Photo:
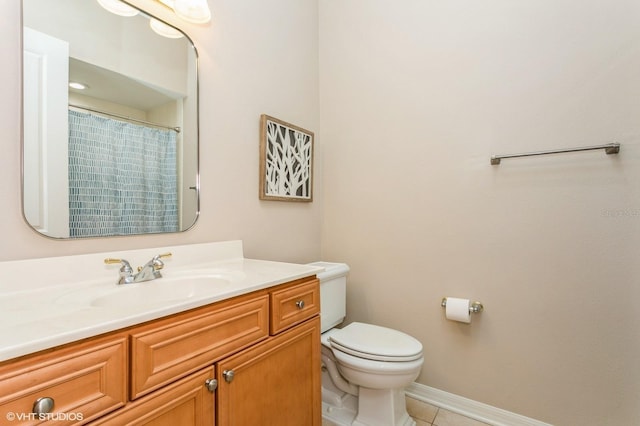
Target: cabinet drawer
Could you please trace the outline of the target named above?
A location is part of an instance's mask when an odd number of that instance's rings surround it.
[[[175,316],[139,328],[131,335],[131,360],[132,366],[131,389],[131,398],[135,399],[187,374],[212,363],[216,360],[246,347],[268,337],[268,294],[241,297]]]
[[[294,325],[302,322],[320,313],[320,302],[319,279],[303,279],[283,288],[276,290],[271,293],[271,315],[270,330],[271,334],[276,334]]]
[[[12,424],[34,424],[47,417],[40,417],[32,413],[34,403],[38,398],[47,397],[54,399],[54,405],[50,413],[52,419],[69,419],[64,424],[82,423],[125,405],[127,398],[127,336],[121,335],[115,338],[99,339],[27,358],[0,367],[0,419],[10,419]]]

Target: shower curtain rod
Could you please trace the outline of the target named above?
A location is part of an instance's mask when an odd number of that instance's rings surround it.
[[[150,122],[129,117],[108,112],[98,110],[82,106],[75,105],[73,104],[69,104],[69,107],[71,107],[83,110],[101,114],[117,118],[123,119],[129,121],[147,125],[149,125],[174,131],[179,134],[181,131],[180,127],[172,127]]]

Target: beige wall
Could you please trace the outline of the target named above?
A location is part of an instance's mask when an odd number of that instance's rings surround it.
[[[640,425],[640,176],[640,10],[636,1],[442,1],[324,0],[320,2],[320,123],[325,152],[325,208],[322,251],[326,260],[347,262],[352,268],[348,286],[348,318],[395,327],[416,336],[424,344],[425,364],[418,382],[556,425]],[[623,144],[619,157],[598,152],[505,161],[498,167],[489,165],[490,155],[599,144],[615,141]],[[469,325],[446,321],[439,302],[445,296],[479,299],[487,309]]]
[[[190,243],[239,239],[244,241],[246,256],[300,262],[318,260],[322,202],[321,146],[318,147],[314,203],[259,202],[258,197],[258,169],[259,115],[265,113],[299,125],[318,132],[318,38],[317,1],[280,0],[270,1],[217,1],[211,4],[214,16],[212,23],[203,27],[179,23],[163,7],[152,4],[150,0],[139,0],[134,3],[156,10],[164,18],[184,28],[194,41],[200,55],[200,109],[202,214],[194,229],[182,234],[75,241],[56,241],[45,239],[28,228],[21,217],[20,198],[20,1],[0,0],[3,13],[0,28],[0,55],[4,59],[0,71],[0,127],[2,131],[0,165],[0,231],[2,235],[0,246],[0,260],[118,250]]]

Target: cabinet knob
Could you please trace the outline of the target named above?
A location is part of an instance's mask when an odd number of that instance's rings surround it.
[[[205,385],[208,391],[212,392],[212,393],[217,389],[218,383],[216,379],[210,378],[205,381]]]
[[[32,412],[36,414],[45,414],[49,413],[53,410],[54,404],[54,399],[49,397],[41,397],[36,400],[33,405]]]
[[[300,301],[296,301],[295,304],[298,309],[303,309],[305,305],[305,304],[303,300],[298,300]]]
[[[224,378],[227,383],[231,383],[233,381],[235,374],[233,370],[224,370],[223,372],[223,376]]]

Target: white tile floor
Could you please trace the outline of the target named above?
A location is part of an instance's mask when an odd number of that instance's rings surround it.
[[[487,426],[486,424],[437,407],[409,397],[406,398],[407,406],[407,410],[409,414],[416,422],[418,426]],[[323,419],[322,426],[335,426],[335,424]]]

